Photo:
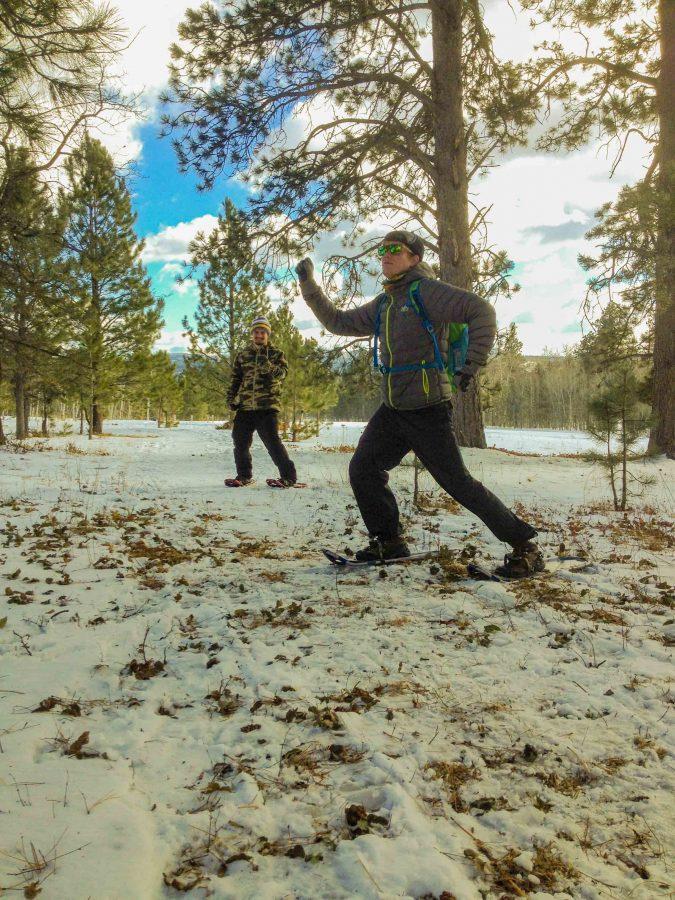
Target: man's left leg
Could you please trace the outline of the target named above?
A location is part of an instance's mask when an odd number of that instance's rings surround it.
[[[297,480],[296,468],[289,456],[279,434],[278,412],[273,409],[260,411],[256,430],[269,454],[272,460],[279,470],[281,480],[294,484]]]
[[[481,519],[498,539],[512,545],[519,560],[529,555],[533,558],[522,565],[542,568],[541,554],[532,542],[537,533],[535,529],[506,507],[504,503],[469,473],[464,464],[454,431],[450,403],[441,403],[426,409],[403,413],[413,448],[424,465],[437,483],[462,505]]]

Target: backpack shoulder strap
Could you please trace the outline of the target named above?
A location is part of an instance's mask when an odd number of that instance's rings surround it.
[[[435,366],[439,371],[443,371],[446,367],[441,354],[433,325],[430,320],[424,306],[420,291],[420,287],[422,279],[418,279],[410,284],[409,289],[409,299],[412,307],[421,320],[423,326],[430,336],[433,344],[434,352],[434,360]]]
[[[384,292],[383,292],[376,296],[377,306],[374,327],[373,352],[373,365],[375,369],[379,369],[379,349],[378,349],[381,326],[381,319],[382,307],[388,295]]]

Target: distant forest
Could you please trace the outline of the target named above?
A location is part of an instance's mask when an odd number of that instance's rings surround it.
[[[588,423],[588,398],[592,388],[592,377],[574,352],[549,353],[539,356],[523,355],[513,327],[510,342],[488,364],[481,377],[481,396],[485,425],[498,427],[584,429]],[[228,421],[230,414],[220,392],[210,391],[200,371],[190,367],[188,358],[179,353],[170,353],[177,387],[168,408],[165,402],[158,406],[156,394],[136,385],[107,404],[105,419],[156,419],[162,426],[180,420],[201,420]],[[295,438],[315,433],[318,421],[366,421],[380,403],[379,377],[372,369],[370,353],[365,345],[326,364],[333,376],[326,378],[328,399],[337,398],[326,409],[320,409],[323,403],[308,403],[308,409],[295,408]],[[29,412],[32,430],[46,434],[64,419],[79,419],[81,410],[77,399],[52,401],[48,410],[38,397],[31,399]],[[293,395],[287,390],[283,410],[287,434],[291,434],[293,426]],[[12,415],[12,399],[8,390],[0,398],[0,412],[3,416]]]

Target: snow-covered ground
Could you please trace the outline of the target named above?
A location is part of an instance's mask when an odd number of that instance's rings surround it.
[[[153,898],[177,896],[232,898],[488,898],[511,897],[650,898],[670,896],[675,832],[672,658],[675,635],[673,604],[673,462],[654,459],[637,467],[655,480],[627,516],[610,511],[602,475],[579,460],[465,451],[471,471],[537,524],[550,558],[564,542],[568,559],[551,561],[548,575],[512,585],[464,579],[460,548],[473,544],[483,560],[496,560],[505,550],[472,515],[457,509],[422,475],[423,509],[412,508],[412,470],[404,465],[392,476],[415,548],[449,547],[440,559],[381,570],[336,571],[322,561],[320,546],[358,546],[364,539],[347,478],[348,454],[317,449],[327,436],[292,449],[307,490],[271,491],[263,481],[276,472],[255,440],[256,486],[227,491],[221,480],[232,473],[230,433],[197,423],[166,431],[139,422],[106,426],[113,435],[93,441],[68,435],[0,452],[0,888],[48,898]]]
[[[602,449],[586,432],[570,430],[485,427],[487,447],[528,454],[553,455],[581,454],[594,450]],[[322,427],[320,437],[306,442],[306,446],[344,447],[356,445],[365,426],[366,422],[336,422]],[[143,433],[154,424],[136,420],[127,422],[107,423],[106,428],[114,430],[122,428],[128,432],[139,430]],[[220,422],[184,422],[180,426],[198,430],[203,429],[210,430]],[[636,442],[635,448],[637,452],[646,451],[648,439],[645,437]],[[14,423],[14,419],[5,419],[5,430],[10,433]],[[76,431],[79,427],[79,422],[70,421],[67,426]],[[37,420],[31,420],[31,427],[37,430],[40,424]]]
[[[488,447],[529,454],[550,455],[580,454],[599,449],[597,443],[587,434],[581,431],[546,429],[525,429],[486,427],[485,432]],[[356,444],[366,423],[356,422],[337,422],[322,429],[319,443],[329,446]],[[647,441],[646,436],[635,444],[636,451],[646,451]]]

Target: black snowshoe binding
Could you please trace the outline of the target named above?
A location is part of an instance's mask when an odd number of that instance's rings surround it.
[[[358,551],[354,554],[354,559],[360,562],[382,561],[410,557],[410,551],[405,541],[401,538],[397,538],[390,540],[383,540],[377,537],[370,538],[368,547]]]
[[[517,547],[505,555],[503,565],[499,566],[494,570],[496,575],[508,579],[517,579],[526,578],[545,570],[544,556],[538,546],[531,541]]]

